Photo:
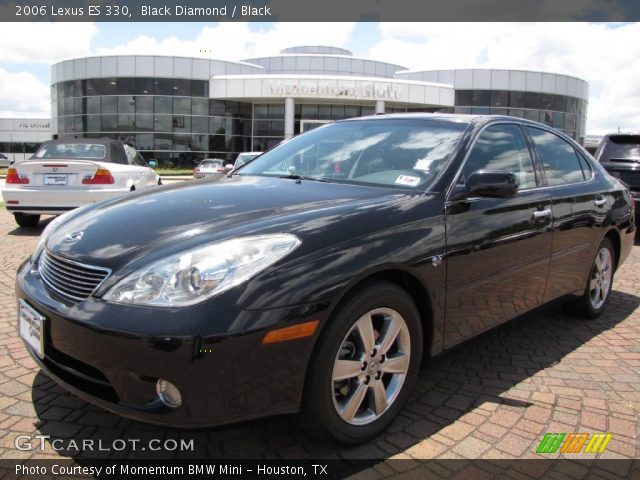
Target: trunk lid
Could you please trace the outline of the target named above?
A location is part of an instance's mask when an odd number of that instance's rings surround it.
[[[73,188],[84,187],[88,188],[90,185],[82,183],[85,178],[91,179],[101,166],[99,162],[86,160],[56,159],[44,161],[26,161],[15,164],[14,166],[21,177],[25,177],[29,180],[28,184],[29,188],[35,187],[50,188],[54,187],[61,188],[68,187]]]

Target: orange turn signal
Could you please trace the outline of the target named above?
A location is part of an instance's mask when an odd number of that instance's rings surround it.
[[[319,323],[319,319],[311,321],[271,331],[265,334],[262,343],[264,345],[282,342],[307,337],[313,335]]]

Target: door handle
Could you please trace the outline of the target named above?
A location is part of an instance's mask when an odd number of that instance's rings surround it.
[[[540,220],[551,216],[551,210],[549,209],[544,209],[542,210],[537,210],[533,212],[533,217],[535,221]]]
[[[607,202],[608,201],[604,198],[599,198],[594,201],[594,204],[599,207],[600,207],[604,206]]]

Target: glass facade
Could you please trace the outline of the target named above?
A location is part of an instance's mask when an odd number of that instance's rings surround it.
[[[0,142],[0,153],[6,154],[9,153],[18,154],[22,154],[35,153],[40,143],[26,142]]]
[[[509,115],[532,120],[551,126],[563,132],[581,143],[584,139],[588,101],[571,96],[536,92],[528,92],[504,90],[463,90],[457,89],[455,93],[455,113]]]
[[[146,159],[157,159],[160,165],[191,168],[204,158],[221,158],[232,162],[240,152],[251,150],[252,104],[244,102],[222,101],[209,98],[209,81],[162,78],[141,78],[113,77],[62,82],[55,85],[53,89],[57,110],[58,137],[108,137],[122,139],[137,147]]]
[[[210,98],[209,80],[159,77],[141,77],[112,76],[104,78],[90,78],[59,82],[52,85],[53,108],[58,137],[108,137],[121,139],[135,146],[147,160],[153,158],[162,166],[191,168],[205,158],[220,158],[232,163],[239,153],[246,151],[264,151],[276,145],[284,139],[284,102],[274,102],[217,100]],[[585,130],[587,101],[573,96],[523,91],[488,89],[455,89],[455,107],[419,107],[400,108],[387,101],[386,113],[443,111],[457,113],[510,115],[530,119],[553,127],[582,142]],[[357,104],[308,103],[295,99],[294,130],[295,134],[326,122],[374,114],[374,103]],[[27,153],[32,146],[24,145]]]
[[[133,78],[113,77],[62,82],[54,85],[53,91],[57,108],[58,137],[108,137],[121,139],[134,145],[146,159],[156,158],[161,166],[192,167],[204,158],[221,158],[232,162],[241,151],[265,151],[284,140],[284,103],[254,103],[210,99],[208,81],[160,78]],[[295,103],[295,134],[300,133],[302,120],[331,121],[374,114],[374,105],[315,104]],[[407,112],[406,108],[389,108],[388,113]],[[429,112],[435,109],[422,109]]]

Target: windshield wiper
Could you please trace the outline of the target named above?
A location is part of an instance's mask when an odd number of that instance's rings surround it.
[[[320,178],[307,176],[303,176],[296,174],[291,174],[287,175],[279,176],[278,178],[290,179],[299,180],[305,180],[321,182],[328,183],[328,180],[327,180]]]

